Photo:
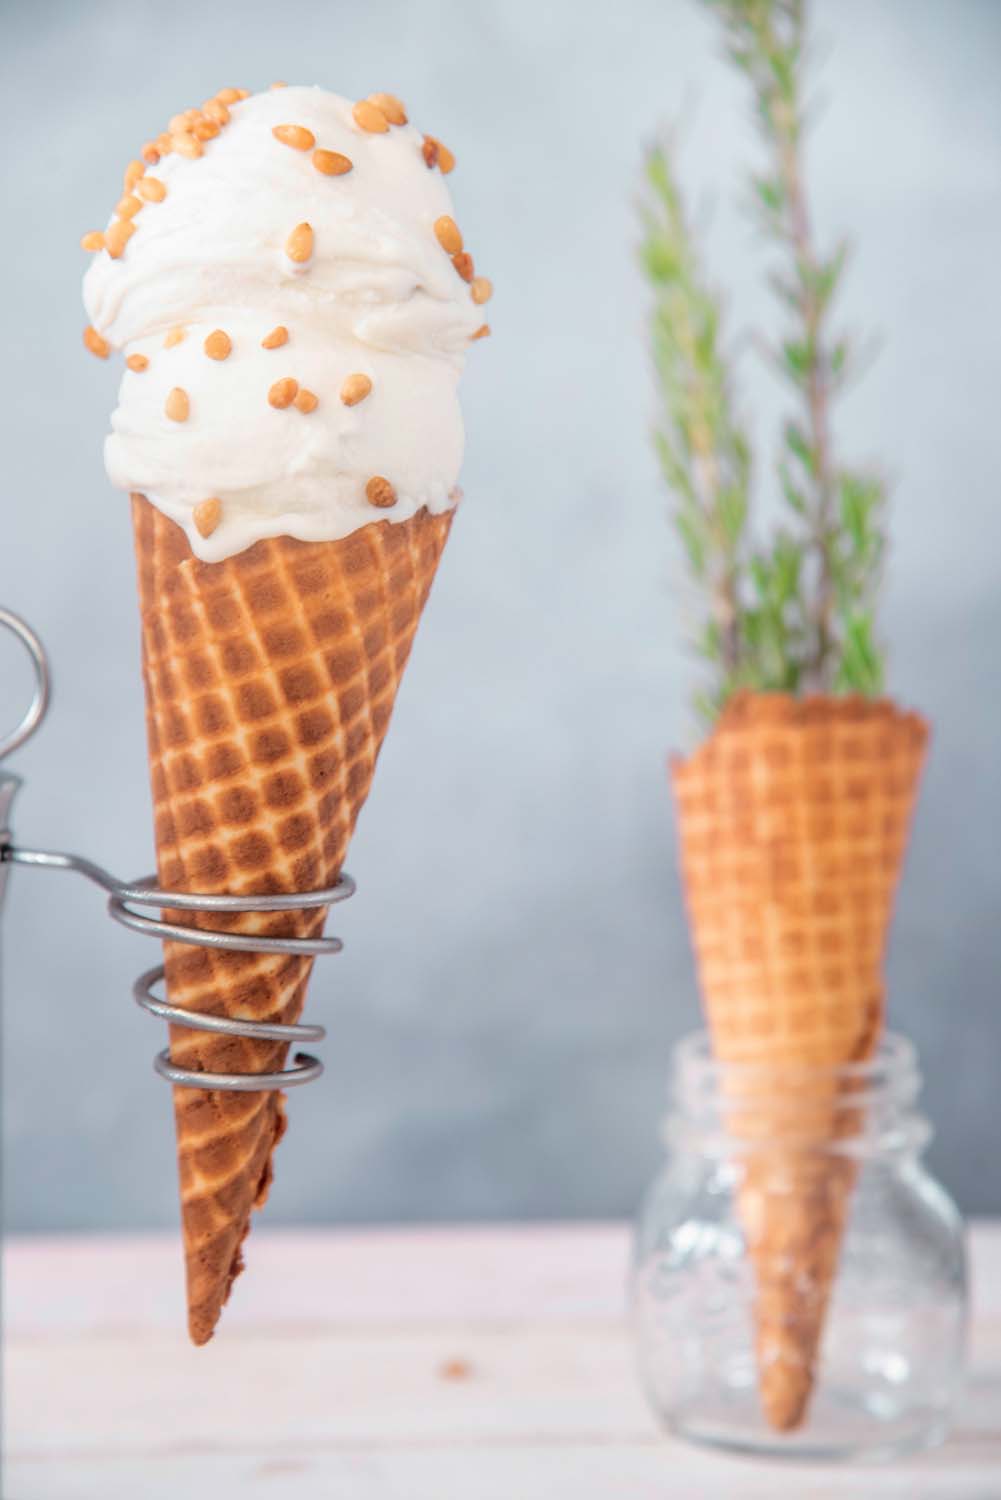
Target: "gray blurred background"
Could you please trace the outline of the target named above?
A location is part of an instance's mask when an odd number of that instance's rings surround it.
[[[684,111],[683,159],[718,276],[741,323],[768,318],[760,249],[734,204],[753,146],[743,88],[717,59],[710,21],[689,0],[626,0],[620,6],[420,0],[230,4],[44,3],[0,8],[0,75],[10,128],[0,162],[4,296],[0,408],[5,460],[0,598],[36,623],[55,660],[56,702],[44,734],[14,762],[27,779],[15,821],[22,842],[84,851],[127,876],[152,867],[130,532],[125,499],[106,484],[100,450],[119,374],[82,351],[79,234],[103,222],[126,161],[170,114],[229,83],[318,82],[354,97],[381,88],[402,94],[414,120],[457,151],[456,211],[481,270],[496,280],[492,340],[473,349],[466,380],[466,500],[417,642],[375,786],[348,860],[360,893],[335,919],[347,951],[317,967],[309,1011],[329,1025],[324,1081],[294,1095],[268,1218],[275,1222],[614,1215],[631,1211],[655,1165],[668,1049],[699,1018],[676,873],[665,755],[692,735],[677,561],[648,435],[655,412],[644,334],[645,293],[634,260],[641,145]],[[846,455],[881,457],[895,478],[895,534],[883,620],[896,694],[930,714],[937,731],[896,921],[889,972],[892,1022],[916,1039],[928,1071],[925,1103],[937,1126],[934,1163],[968,1210],[1001,1210],[996,1150],[1001,1037],[998,832],[1001,307],[1001,4],[971,0],[827,0],[815,9],[826,101],[810,149],[812,199],[822,237],[850,229],[859,243],[842,308],[848,323],[883,333],[884,353],[838,418]],[[107,921],[99,895],[70,878],[16,871],[4,928],[6,1218],[12,1230],[172,1224],[176,1215],[170,1094],[149,1066],[163,1034],[131,1005],[129,985],[153,950]],[[742,375],[763,441],[762,479],[783,395],[749,356]],[[13,649],[0,642],[0,702],[10,718],[28,680]]]

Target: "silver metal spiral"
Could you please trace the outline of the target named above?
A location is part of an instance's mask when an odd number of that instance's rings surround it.
[[[160,889],[153,877],[123,883],[96,863],[77,855],[18,848],[9,830],[10,808],[20,780],[0,770],[0,900],[10,865],[78,873],[107,893],[109,915],[121,925],[146,936],[225,951],[321,956],[340,952],[344,944],[336,937],[298,938],[245,934],[190,927],[155,916],[143,908],[225,914],[298,911],[329,907],[350,898],[356,885],[344,872],[334,886],[314,891],[264,896],[209,895]],[[162,964],[145,971],[133,985],[133,998],[144,1011],[173,1025],[235,1037],[295,1044],[323,1040],[326,1028],[317,1025],[258,1022],[205,1015],[173,1006],[153,992],[165,976]],[[299,1086],[320,1076],[324,1065],[313,1055],[297,1051],[290,1066],[275,1072],[255,1074],[219,1074],[176,1067],[165,1048],[154,1060],[155,1071],[176,1086],[201,1089],[257,1092]],[[38,637],[19,617],[0,607],[0,625],[14,633],[27,649],[35,671],[35,693],[18,726],[0,740],[0,759],[21,746],[40,725],[49,704],[50,682],[47,655]]]
[[[153,877],[124,883],[90,860],[72,854],[29,850],[0,843],[0,862],[77,873],[108,893],[108,914],[121,925],[146,936],[223,951],[278,953],[299,956],[321,956],[339,953],[344,946],[338,937],[297,938],[235,933],[189,927],[134,909],[141,907],[235,914],[305,910],[328,907],[348,899],[355,891],[354,881],[344,872],[334,886],[319,890],[267,896],[223,896],[171,891],[157,887]],[[173,1025],[247,1039],[297,1043],[322,1041],[326,1033],[324,1026],[259,1022],[206,1015],[170,1005],[154,993],[154,986],[164,979],[164,965],[157,965],[141,974],[133,986],[133,998],[144,1011]],[[297,1051],[290,1066],[275,1072],[247,1074],[220,1074],[181,1068],[170,1061],[169,1049],[162,1050],[153,1062],[157,1073],[176,1086],[210,1090],[263,1091],[293,1087],[312,1081],[324,1071],[322,1062],[310,1054]]]

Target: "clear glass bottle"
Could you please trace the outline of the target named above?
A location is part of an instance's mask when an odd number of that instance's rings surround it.
[[[932,1131],[915,1107],[921,1081],[914,1048],[902,1038],[887,1034],[871,1061],[836,1069],[796,1069],[791,1073],[714,1063],[705,1032],[679,1042],[673,1058],[666,1166],[649,1191],[637,1229],[632,1302],[641,1377],[656,1415],[675,1434],[702,1444],[736,1451],[821,1460],[888,1457],[940,1441],[946,1433],[961,1384],[966,1334],[966,1272],[963,1228],[958,1210],[921,1161]],[[811,1361],[810,1392],[804,1416],[782,1432],[765,1418],[758,1355],[761,1338],[761,1249],[753,1228],[765,1181],[780,1196],[769,1199],[772,1224],[784,1190],[792,1212],[803,1199],[803,1183],[823,1184],[829,1200],[843,1204],[828,1261],[835,1273],[820,1297],[819,1344]],[[828,1121],[825,1133],[802,1136],[804,1117]]]

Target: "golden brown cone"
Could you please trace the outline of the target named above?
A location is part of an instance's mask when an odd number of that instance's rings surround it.
[[[339,541],[304,543],[286,537],[263,541],[224,561],[208,565],[193,557],[184,531],[138,494],[131,503],[138,565],[150,767],[155,812],[158,879],[165,888],[209,893],[266,894],[327,887],[335,883],[372,776],[416,627],[449,531],[452,513],[434,517],[424,510],[404,522],[375,521]],[[208,1341],[242,1263],[241,1249],[253,1210],[264,1202],[271,1179],[273,1150],[285,1129],[284,1096],[280,1093],[173,1089],[191,1337],[197,1345]],[[166,989],[171,1004],[213,1014],[293,1024],[301,1016],[311,958],[223,952],[165,942]],[[283,1067],[288,1044],[242,1040],[172,1027],[171,1060],[202,1072],[266,1072]],[[317,936],[327,915],[322,911],[230,917],[167,914],[181,923],[276,935]]]
[[[791,1430],[801,1423],[810,1400],[824,1319],[854,1178],[851,1158],[823,1149],[832,1139],[858,1130],[859,1120],[833,1076],[824,1081],[823,1071],[870,1057],[882,1029],[884,948],[928,735],[925,721],[884,701],[746,693],[733,697],[710,736],[687,760],[674,760],[671,770],[679,821],[682,875],[705,1012],[715,1055],[722,1063],[758,1065],[753,1096],[733,1103],[728,1128],[744,1142],[745,1174],[738,1201],[756,1280],[755,1322],[760,1394],[765,1417],[775,1429]]]

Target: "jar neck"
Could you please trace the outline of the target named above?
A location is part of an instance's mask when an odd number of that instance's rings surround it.
[[[707,1031],[685,1036],[673,1049],[670,1081],[671,1109],[665,1126],[671,1146],[718,1155],[803,1152],[867,1158],[915,1154],[923,1150],[932,1135],[929,1124],[916,1108],[922,1080],[915,1050],[909,1041],[891,1032],[884,1035],[868,1060],[834,1065],[791,1058],[722,1060],[714,1054]]]

